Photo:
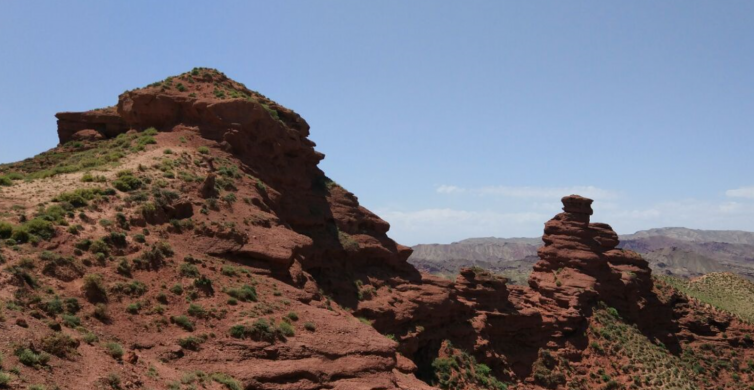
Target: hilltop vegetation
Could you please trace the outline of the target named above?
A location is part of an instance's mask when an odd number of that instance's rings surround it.
[[[670,277],[659,277],[664,281],[687,295],[712,306],[729,312],[750,323],[754,323],[754,283],[737,275],[726,273],[712,273],[690,280],[686,280]]]

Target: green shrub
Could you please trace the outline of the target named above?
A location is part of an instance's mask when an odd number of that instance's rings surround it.
[[[157,143],[153,136],[146,135],[141,137],[140,137],[137,143],[139,146],[144,147],[144,146]]]
[[[144,295],[148,291],[148,287],[143,282],[139,281],[133,281],[127,284],[123,283],[118,283],[114,285],[111,289],[112,292],[137,297]]]
[[[117,343],[113,342],[109,342],[104,345],[104,346],[108,354],[115,359],[119,360],[123,357],[124,353],[124,351],[121,345]]]
[[[41,349],[44,351],[56,356],[63,358],[74,352],[79,347],[79,342],[69,336],[59,332],[56,332],[43,338],[41,342]]]
[[[201,305],[191,303],[189,307],[187,311],[187,312],[190,316],[199,318],[203,318],[207,317],[208,313]]]
[[[51,238],[55,235],[55,228],[51,222],[40,218],[35,218],[23,224],[23,230],[27,231],[31,235],[39,236],[43,239],[47,240]],[[12,238],[16,238],[12,236]]]
[[[126,258],[122,258],[118,264],[116,271],[117,273],[125,276],[130,277],[132,276],[132,267],[128,259]]]
[[[31,237],[30,233],[28,231],[25,227],[21,226],[14,229],[10,239],[18,243],[25,243],[29,241]]]
[[[292,321],[298,321],[299,319],[299,317],[297,313],[292,311],[288,313],[286,317]]]
[[[111,389],[115,389],[117,390],[121,389],[121,380],[119,375],[115,373],[110,373],[104,380],[110,387]]]
[[[171,257],[175,254],[172,248],[169,243],[161,241],[156,244],[156,248],[165,256],[167,257]]]
[[[142,307],[141,303],[139,302],[135,302],[130,304],[126,307],[126,312],[133,315],[138,314]]]
[[[228,295],[241,301],[246,302],[250,301],[255,302],[258,300],[257,293],[254,287],[248,285],[244,285],[237,288],[233,288],[226,291]]]
[[[212,290],[212,286],[213,284],[212,280],[207,277],[208,276],[201,275],[200,277],[195,279],[193,283],[194,286],[199,289],[205,290]]]
[[[97,253],[101,253],[105,255],[109,255],[109,248],[108,244],[104,241],[100,239],[98,239],[91,242],[89,249],[91,252],[97,254]]]
[[[179,268],[179,271],[182,276],[189,277],[199,277],[200,273],[198,269],[195,265],[187,263],[182,263]]]
[[[179,339],[178,342],[179,346],[185,349],[194,350],[194,351],[199,350],[200,346],[205,340],[203,338],[192,336],[187,337]]]
[[[103,303],[98,303],[95,307],[95,309],[93,313],[93,316],[101,321],[106,322],[110,321],[110,315],[109,315],[107,306]]]
[[[127,237],[125,233],[119,232],[112,232],[103,239],[106,243],[113,246],[122,248],[127,246]]]
[[[88,333],[85,333],[82,339],[88,344],[92,345],[94,343],[98,341],[98,338],[96,334],[90,332],[86,332]]]
[[[6,222],[2,221],[0,221],[0,239],[6,239],[10,238],[13,232],[13,226],[10,224]]]
[[[312,322],[306,322],[305,324],[304,322],[304,327],[307,331],[311,331],[312,332],[316,331],[316,325]]]
[[[92,245],[92,241],[89,239],[83,239],[74,244],[75,248],[84,251],[88,251]]]
[[[278,328],[283,335],[287,337],[291,337],[295,335],[295,333],[294,329],[290,323],[286,322],[281,322],[278,326]]]
[[[224,275],[231,277],[237,276],[238,274],[238,269],[235,267],[228,265],[222,266],[221,273]]]
[[[75,328],[81,325],[81,322],[78,316],[67,314],[63,314],[62,316],[63,324],[68,327],[73,328]]]
[[[204,154],[209,154],[210,151],[208,147],[204,146],[202,146],[197,149],[199,153]]]
[[[32,367],[42,365],[46,365],[50,359],[50,355],[45,352],[36,353],[30,349],[26,348],[20,348],[15,351],[15,354],[18,358],[21,363],[27,366],[31,366]]]
[[[171,317],[171,322],[188,331],[194,331],[195,328],[193,322],[187,317],[182,315],[180,316],[175,316]]]
[[[174,294],[176,295],[180,295],[183,293],[183,289],[182,285],[178,284],[175,284],[175,285],[171,287],[169,291]]]
[[[87,298],[90,302],[107,302],[107,292],[104,285],[101,275],[97,274],[89,274],[84,277],[82,290]]]
[[[143,186],[143,182],[138,178],[134,176],[131,171],[122,171],[118,173],[118,178],[112,183],[115,188],[123,192],[128,192],[136,190]]]
[[[63,313],[64,309],[63,304],[59,297],[55,296],[50,300],[45,303],[42,308],[49,315],[54,316]]]
[[[0,372],[0,387],[7,387],[11,380],[11,379],[10,375],[6,374],[7,373]]]
[[[242,385],[236,380],[232,377],[226,374],[222,373],[216,373],[211,375],[214,381],[223,385],[229,390],[243,390]]]
[[[66,306],[66,311],[71,314],[75,314],[79,312],[81,309],[78,299],[74,298],[67,298],[64,300],[65,308]]]

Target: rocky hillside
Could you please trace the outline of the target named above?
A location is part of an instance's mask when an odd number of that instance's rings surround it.
[[[705,230],[691,229],[679,227],[670,227],[666,228],[659,228],[640,231],[633,234],[622,236],[621,239],[626,241],[659,236],[671,238],[677,240],[691,242],[714,242],[736,244],[754,245],[754,233],[750,232],[730,230]]]
[[[752,381],[752,326],[735,315],[689,298],[669,284],[653,280],[647,262],[634,252],[617,248],[618,237],[607,224],[590,223],[591,200],[575,196],[564,197],[564,211],[549,221],[527,286],[509,286],[505,278],[479,268],[464,268],[454,281],[423,274],[407,262],[412,250],[388,238],[389,224],[359,205],[357,197],[326,177],[317,166],[323,155],[315,151],[306,122],[292,111],[212,69],[200,68],[120,95],[115,107],[80,113],[58,113],[59,147],[21,162],[0,166],[0,357],[0,389],[243,389],[247,390],[360,389],[592,389],[596,388],[743,389]]]

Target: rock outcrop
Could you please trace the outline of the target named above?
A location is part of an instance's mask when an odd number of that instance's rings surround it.
[[[218,382],[234,376],[237,387],[256,390],[293,389],[423,390],[433,388],[500,389],[503,381],[516,389],[582,389],[604,387],[596,370],[625,364],[592,347],[608,319],[630,329],[645,349],[661,344],[667,348],[662,356],[681,356],[698,343],[733,348],[740,358],[753,358],[744,340],[751,327],[701,306],[653,279],[646,262],[632,251],[617,249],[618,237],[609,225],[590,222],[592,200],[575,195],[563,197],[564,211],[546,223],[540,255],[527,287],[508,285],[506,279],[479,268],[463,269],[454,281],[423,274],[406,262],[412,251],[388,238],[389,224],[359,204],[356,196],[328,178],[317,166],[323,155],[314,149],[307,123],[294,112],[211,69],[200,68],[120,95],[117,106],[85,113],[58,113],[59,147],[52,158],[18,164],[19,170],[46,169],[70,153],[95,150],[126,166],[85,186],[100,186],[127,178],[137,189],[122,185],[101,192],[51,211],[30,203],[28,217],[55,211],[36,226],[52,226],[47,238],[35,237],[35,244],[19,242],[13,251],[1,250],[7,265],[0,277],[0,299],[15,300],[9,322],[0,321],[0,352],[12,357],[11,341],[30,340],[53,331],[76,335],[59,325],[60,297],[75,298],[82,318],[66,317],[104,340],[121,342],[128,350],[123,361],[107,356],[101,347],[80,344],[80,361],[54,358],[54,371],[79,387],[96,388],[110,372],[120,372],[128,388],[161,386],[200,372],[212,373]],[[109,313],[86,297],[89,290],[108,297]],[[22,375],[52,385],[53,375],[43,377],[28,369]],[[1,214],[24,214],[15,198]],[[633,380],[631,373],[616,373],[622,384]],[[73,177],[80,165],[59,170]],[[29,258],[38,256],[45,266],[34,267]],[[57,193],[42,202],[61,202]],[[34,353],[36,342],[26,345]],[[86,212],[72,210],[88,205]]]
[[[639,318],[639,311],[645,306],[646,297],[651,295],[652,287],[651,272],[646,261],[633,251],[616,249],[619,242],[617,235],[608,224],[590,222],[592,200],[575,195],[563,197],[563,211],[545,224],[544,245],[538,251],[541,261],[535,264],[529,283],[532,288],[544,296],[552,299],[563,309],[574,309],[583,315],[599,300],[618,308],[628,318],[634,321]]]

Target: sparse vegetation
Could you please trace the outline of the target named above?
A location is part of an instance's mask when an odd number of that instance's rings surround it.
[[[122,359],[123,355],[124,355],[124,351],[121,345],[117,343],[113,342],[109,342],[104,345],[105,350],[108,354],[109,355],[115,359],[119,360]]]
[[[702,277],[689,281],[677,278],[664,276],[658,277],[664,282],[697,300],[733,314],[742,320],[750,323],[754,323],[754,287],[754,283],[734,274],[726,273],[711,273]]]

